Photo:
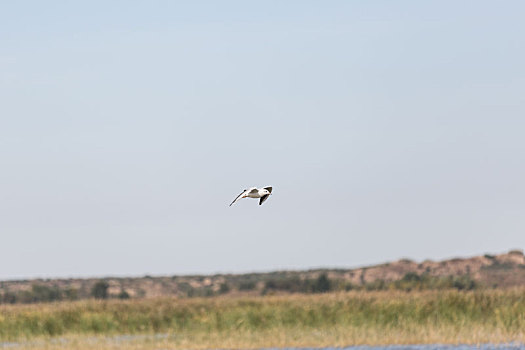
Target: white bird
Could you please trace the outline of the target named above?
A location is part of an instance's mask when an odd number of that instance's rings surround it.
[[[249,197],[250,198],[260,198],[259,205],[261,205],[272,193],[272,187],[267,187],[259,189],[255,187],[253,187],[243,191],[242,193],[238,195],[230,205],[230,206],[237,202],[239,200],[243,198]]]

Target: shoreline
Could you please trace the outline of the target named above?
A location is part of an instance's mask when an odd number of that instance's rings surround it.
[[[0,305],[0,344],[17,343],[16,349],[34,349],[43,347],[47,349],[130,349],[188,348],[197,349],[222,348],[251,348],[344,347],[360,345],[459,344],[525,344],[525,289],[463,292],[453,291],[396,292],[353,292],[306,295],[295,294],[274,296],[193,298],[189,299],[164,298],[122,301],[86,301],[23,305]]]

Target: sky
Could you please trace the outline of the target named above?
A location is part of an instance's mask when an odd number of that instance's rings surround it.
[[[0,3],[0,279],[229,273],[324,267],[355,267],[410,257],[416,261],[502,252],[525,247],[525,3],[521,1],[384,1],[45,1],[13,1]],[[246,187],[272,185],[274,194],[261,207],[255,199],[244,199],[231,207],[227,205]]]

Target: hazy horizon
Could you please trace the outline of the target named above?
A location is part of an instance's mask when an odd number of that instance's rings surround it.
[[[305,271],[323,269],[356,269],[388,263],[404,259],[408,259],[418,263],[429,259],[416,260],[406,256],[387,261],[379,261],[375,263],[352,266],[314,266],[310,267],[306,266],[302,268],[284,269],[252,270],[242,271],[243,270],[233,271],[215,271],[199,273],[198,271],[193,273],[172,273],[174,274],[165,273],[159,274],[151,273],[120,275],[89,275],[51,276],[36,276],[16,277],[6,278],[1,281],[35,280],[44,279],[42,280],[53,279],[59,280],[66,279],[76,279],[119,278],[140,278],[149,276],[152,277],[189,276],[202,276],[225,275],[231,274],[234,275],[269,273],[281,271]],[[456,255],[435,259],[430,259],[433,261],[440,261],[458,258],[468,258],[476,256],[482,256],[486,254],[493,255],[505,254],[516,249],[509,249],[508,250],[499,252],[486,252],[475,255],[463,256]],[[517,249],[518,250],[523,251],[522,249]]]
[[[25,1],[0,4],[0,280],[46,277],[173,275],[363,266],[407,257],[416,261],[503,252],[525,248],[525,39],[524,2],[517,1],[345,2],[263,2],[103,2],[75,3]],[[242,200],[231,207],[227,206],[246,186],[273,186],[273,195],[260,207],[256,200]]]

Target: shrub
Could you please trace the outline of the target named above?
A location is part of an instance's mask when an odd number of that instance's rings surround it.
[[[241,282],[240,283],[238,289],[242,291],[246,291],[253,290],[256,288],[256,283],[253,281],[243,281]]]
[[[118,296],[119,299],[129,299],[130,297],[129,293],[126,291],[122,289]]]
[[[326,273],[322,273],[315,281],[312,287],[312,292],[317,293],[323,293],[327,292],[331,290],[332,284]]]
[[[32,286],[32,290],[30,296],[32,298],[32,302],[46,302],[57,301],[62,299],[62,293],[58,287],[51,287],[44,285],[40,285],[36,284]]]
[[[229,292],[230,291],[230,287],[229,287],[228,283],[224,282],[226,283],[221,283],[219,289],[219,293],[221,294],[225,294]]]
[[[477,283],[470,276],[466,275],[467,276],[460,276],[453,279],[453,281],[452,285],[455,289],[460,290],[472,290],[476,288],[477,287]]]
[[[387,285],[385,281],[381,279],[378,279],[374,281],[366,284],[364,288],[368,291],[379,290],[385,290],[387,287]]]
[[[421,280],[421,276],[414,272],[408,272],[403,276],[402,281],[409,282],[420,282]]]
[[[64,291],[64,295],[67,300],[79,300],[78,289],[69,287]]]
[[[108,292],[109,284],[107,281],[101,280],[97,282],[96,282],[92,289],[91,294],[94,298],[99,299],[107,299],[108,297]]]

